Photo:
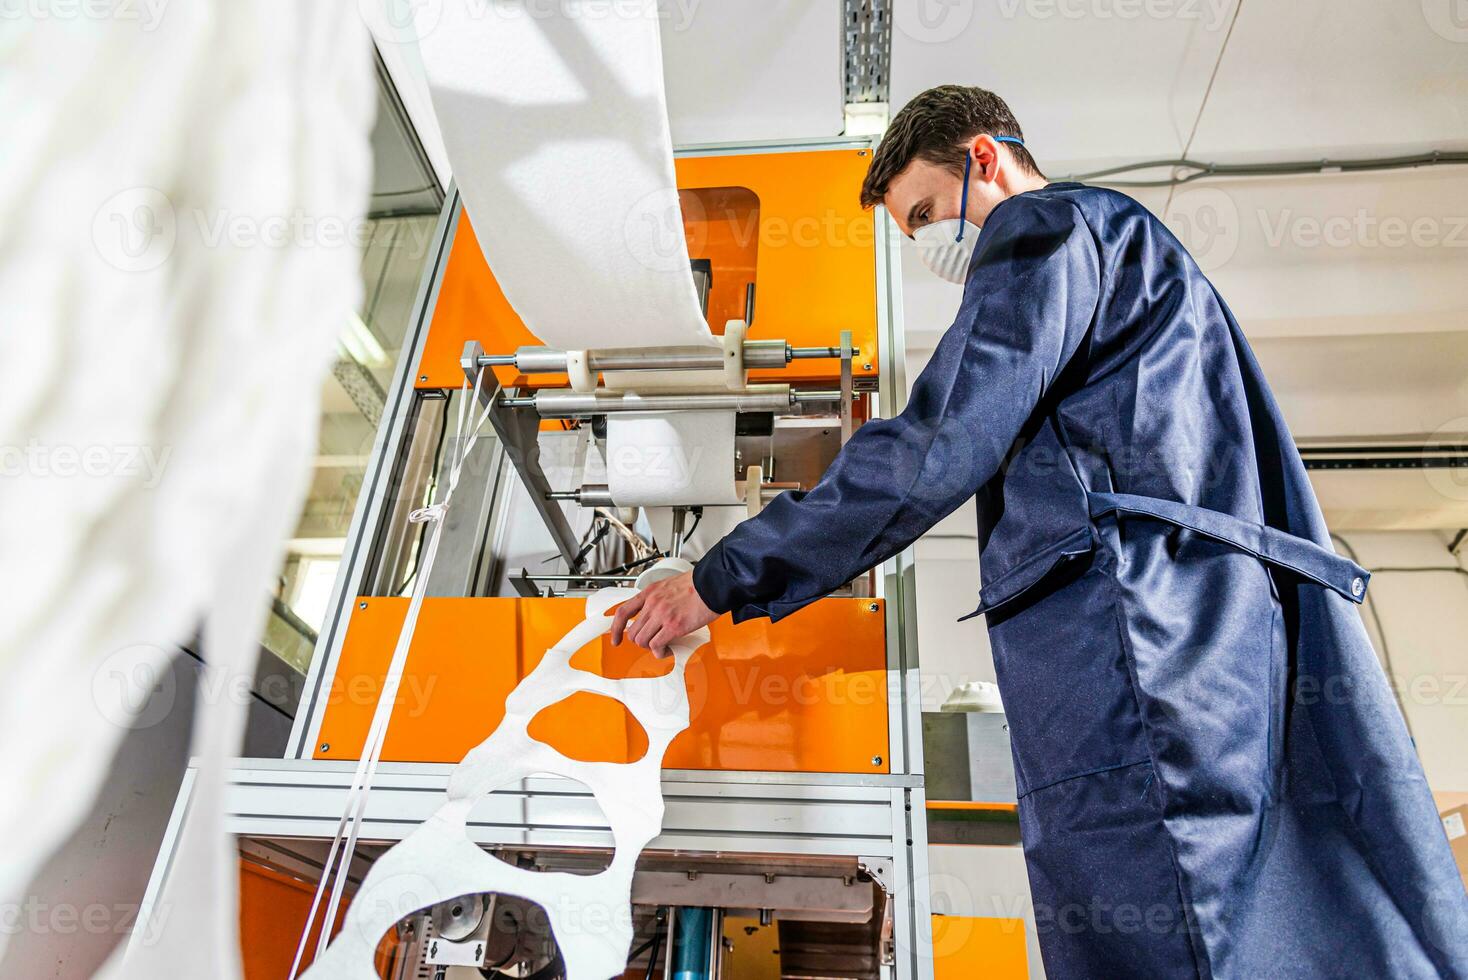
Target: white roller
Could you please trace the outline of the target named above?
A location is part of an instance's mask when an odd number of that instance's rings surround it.
[[[731,412],[685,412],[663,415],[627,413],[608,415],[606,458],[607,478],[612,500],[619,506],[664,506],[738,503],[734,461],[735,415]]]

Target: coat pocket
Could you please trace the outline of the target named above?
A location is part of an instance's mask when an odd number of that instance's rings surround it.
[[[1019,597],[1066,564],[1092,552],[1096,546],[1096,534],[1090,526],[1079,528],[1010,570],[993,583],[986,584],[981,588],[979,605],[971,612],[961,617],[960,622],[991,611]]]

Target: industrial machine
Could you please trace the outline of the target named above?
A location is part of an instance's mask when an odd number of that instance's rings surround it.
[[[452,765],[499,724],[506,696],[549,646],[582,617],[582,597],[609,584],[626,584],[661,554],[693,557],[776,494],[812,486],[855,427],[899,410],[905,394],[894,232],[887,217],[860,210],[855,195],[873,147],[864,140],[682,148],[675,158],[689,258],[707,319],[725,343],[705,350],[622,350],[612,324],[605,347],[577,353],[544,348],[513,312],[483,258],[457,194],[450,192],[356,512],[326,628],[321,631],[286,759],[240,759],[233,772],[228,822],[241,841],[243,947],[250,979],[284,976],[363,744],[421,561],[421,529],[407,515],[435,500],[464,379],[488,370],[480,390],[495,436],[476,443],[448,512],[366,814],[353,877],[434,809]],[[631,894],[636,934],[626,976],[920,980],[931,977],[921,728],[911,558],[904,554],[778,623],[719,620],[688,668],[691,723],[664,757],[665,828],[641,858]],[[407,908],[380,946],[379,967],[386,977],[490,976],[553,980],[563,973],[554,938],[537,906],[510,895],[468,895],[427,909]],[[627,508],[606,479],[606,421],[622,411],[656,415],[734,409],[737,499],[709,505]],[[592,795],[572,780],[544,776],[492,795],[470,819],[474,841],[507,861],[530,869],[594,872],[607,864],[612,840]],[[625,763],[646,749],[646,736],[618,701],[580,693],[536,716],[530,734],[574,758]],[[667,666],[640,648],[598,641],[577,654],[578,666],[612,677],[652,676]],[[674,379],[669,391],[590,389],[599,373],[651,371]],[[691,390],[676,379],[724,371],[736,360],[746,383]],[[170,861],[171,833],[149,891],[155,896]]]

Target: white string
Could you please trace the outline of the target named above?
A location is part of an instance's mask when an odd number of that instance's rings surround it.
[[[498,385],[488,398],[465,439],[465,425],[471,394],[467,377],[461,389],[448,483],[441,500],[410,512],[408,522],[431,524],[418,566],[413,593],[374,711],[373,717],[330,849],[304,926],[287,980],[296,980],[309,936],[329,881],[333,884],[315,951],[319,957],[327,946],[353,858],[368,799],[381,756],[383,744],[441,536],[442,521],[458,483],[463,463],[468,459],[499,394]],[[472,392],[472,402],[478,404],[485,370],[480,367]]]

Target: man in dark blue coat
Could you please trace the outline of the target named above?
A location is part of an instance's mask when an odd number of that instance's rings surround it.
[[[812,491],[784,494],[709,550],[691,574],[655,585],[620,609],[613,633],[655,650],[727,610],[737,619],[785,616],[900,551],[969,498],[977,496],[983,586],[976,614],[985,613],[1012,738],[1022,834],[1046,971],[1050,977],[1468,977],[1468,902],[1402,717],[1357,613],[1369,573],[1334,552],[1299,456],[1240,327],[1184,248],[1147,210],[1119,192],[1045,180],[1023,147],[1021,130],[1004,102],[985,90],[948,85],[919,95],[892,122],[861,189],[864,205],[883,204],[935,272],[966,284],[960,309],[897,417],[863,424]]]

